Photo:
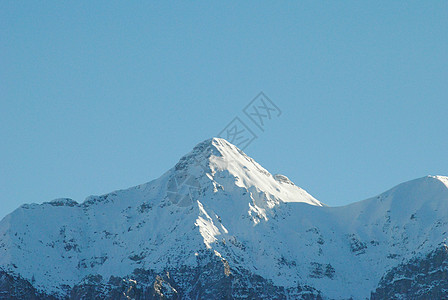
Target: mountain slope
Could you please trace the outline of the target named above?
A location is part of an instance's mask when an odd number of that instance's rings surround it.
[[[47,203],[24,205],[0,221],[0,293],[16,288],[15,283],[30,293],[52,295],[58,298],[68,296],[74,299],[93,296],[119,299],[124,294],[137,299],[168,298],[236,298],[240,297],[297,298],[366,299],[375,291],[386,294],[394,289],[384,281],[388,272],[419,260],[428,259],[429,254],[444,247],[448,229],[448,178],[429,176],[402,184],[376,197],[342,207],[328,208],[282,175],[272,175],[233,145],[222,139],[215,138],[200,143],[168,172],[152,182],[101,196],[91,196],[81,204],[69,199],[58,199]]]

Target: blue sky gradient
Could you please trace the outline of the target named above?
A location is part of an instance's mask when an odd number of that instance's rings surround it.
[[[277,2],[273,1],[223,2],[192,1],[147,3],[139,2],[57,2],[1,1],[0,7],[0,218],[24,203],[48,201],[60,197],[69,197],[79,202],[91,194],[100,194],[146,182],[158,177],[172,166],[197,143],[217,134],[236,116],[244,118],[242,110],[261,90],[282,110],[282,115],[268,123],[264,132],[253,128],[258,137],[245,151],[272,173],[282,173],[323,202],[332,206],[345,204],[375,195],[403,181],[427,175],[448,175],[448,141],[446,137],[448,108],[448,1],[411,1]]]

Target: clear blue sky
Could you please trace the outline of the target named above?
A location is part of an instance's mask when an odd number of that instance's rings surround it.
[[[172,166],[198,142],[216,135],[236,116],[245,117],[241,110],[262,90],[276,103],[283,113],[266,126],[265,133],[253,128],[258,137],[245,151],[271,172],[284,174],[320,200],[330,205],[341,205],[373,196],[401,182],[430,174],[448,175],[448,1],[352,1],[298,2],[256,1],[250,2],[206,1],[145,3],[141,2],[60,2],[0,1],[0,218],[24,203],[48,201],[60,197],[69,197],[80,202],[90,194],[100,194],[146,182],[158,177]]]

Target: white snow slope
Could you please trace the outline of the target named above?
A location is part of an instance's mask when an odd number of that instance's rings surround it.
[[[430,176],[404,183],[376,197],[342,207],[327,207],[282,175],[272,175],[233,145],[222,139],[213,138],[199,144],[174,167],[158,179],[142,185],[100,196],[90,196],[81,205],[70,199],[58,199],[44,204],[25,204],[0,221],[0,268],[34,281],[35,286],[48,292],[59,293],[61,284],[74,285],[88,274],[99,274],[105,277],[130,275],[135,268],[149,268],[163,271],[167,266],[196,265],[195,255],[198,251],[208,249],[223,257],[233,266],[241,266],[282,286],[296,286],[298,282],[312,286],[331,298],[367,298],[387,270],[417,255],[423,255],[446,242],[448,227],[448,178]]]

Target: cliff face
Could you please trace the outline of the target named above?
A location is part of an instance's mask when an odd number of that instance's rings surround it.
[[[407,299],[412,298],[439,299],[448,297],[445,241],[448,230],[448,178],[430,176],[404,183],[376,197],[341,207],[327,207],[282,175],[273,175],[234,146],[221,139],[211,139],[199,144],[160,178],[145,184],[99,196],[90,196],[82,204],[69,199],[58,199],[41,204],[26,204],[0,221],[0,299],[84,299],[99,298],[122,299],[232,299],[236,298],[263,299]]]
[[[226,262],[218,259],[211,253],[198,255],[198,266],[191,268],[183,268],[166,270],[162,273],[157,273],[153,270],[136,269],[125,278],[112,276],[106,279],[99,275],[93,275],[87,276],[73,287],[66,287],[64,295],[55,296],[47,293],[38,291],[25,279],[8,275],[4,272],[1,273],[0,299],[130,299],[258,299],[322,299],[321,293],[311,287],[298,285],[294,287],[275,286],[272,282],[247,270],[241,269],[231,269]]]
[[[386,273],[381,280],[376,290],[372,294],[371,299],[445,299],[448,295],[448,247],[445,245],[425,256],[420,258],[415,258],[405,263],[399,265]]]

